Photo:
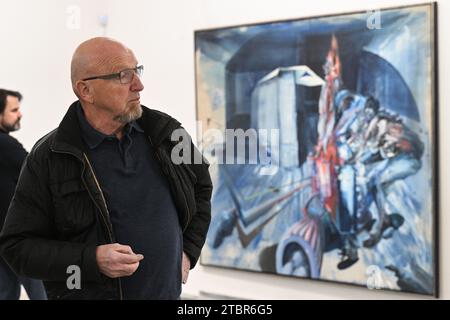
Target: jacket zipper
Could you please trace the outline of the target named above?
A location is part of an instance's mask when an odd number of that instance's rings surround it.
[[[183,191],[183,198],[186,210],[187,210],[187,220],[185,224],[182,229],[183,234],[184,233],[188,226],[191,218],[191,214],[190,209],[187,202],[186,197],[186,196]],[[159,155],[158,150],[157,151],[150,137],[151,136],[148,136],[150,143],[151,144],[160,163],[162,168],[164,168],[163,162],[162,161]],[[167,172],[163,169],[163,171],[167,177],[167,178],[171,179],[171,178]]]
[[[104,197],[103,192],[99,184],[92,167],[86,155],[87,154],[82,153],[89,167],[89,169],[93,176],[97,187],[100,192],[102,199],[102,201],[105,207],[108,214],[109,216],[109,212],[107,206],[106,201]],[[103,215],[102,211],[98,205],[96,204],[98,209],[100,210],[102,217],[107,228],[111,243],[113,243],[114,242],[111,229],[110,228],[108,219]],[[90,193],[89,190],[83,178],[83,184],[84,182],[85,186],[89,193]],[[93,196],[90,194],[91,198],[95,201]]]
[[[82,181],[89,195],[93,201],[95,205],[100,212],[100,214],[108,232],[109,240],[110,238],[110,243],[114,243],[114,238],[112,232],[108,223],[108,218],[104,216],[103,212],[97,203],[85,181],[82,175]],[[103,192],[99,184],[92,167],[85,153],[82,153],[85,159],[93,176],[98,189],[99,189],[104,204],[107,212],[109,216],[109,214],[105,198],[104,197]],[[83,173],[86,168],[84,162],[73,153],[64,151],[59,151],[51,149],[53,153],[67,154],[73,156],[82,162],[83,166]],[[119,299],[123,301],[123,295],[121,283],[120,278],[118,278],[119,295]]]
[[[89,160],[86,154],[84,152],[83,155],[86,161],[93,176],[98,189],[100,192],[104,206],[109,218],[109,212],[105,198],[103,192],[97,179],[93,169]],[[108,222],[110,222],[110,220],[105,217],[104,216],[102,212],[99,207],[99,209],[106,225],[110,238],[111,243],[114,243],[112,232],[109,226]],[[123,295],[121,282],[120,278],[117,278],[118,281],[119,295],[120,300],[123,300]],[[86,185],[87,190],[89,190],[87,187]],[[93,198],[92,196],[91,194],[91,198]]]

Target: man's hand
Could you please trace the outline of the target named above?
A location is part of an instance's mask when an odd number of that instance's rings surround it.
[[[98,246],[96,252],[96,258],[98,266],[99,266],[100,272],[111,278],[115,278],[127,276],[131,276],[135,272],[139,266],[139,262],[144,258],[142,254],[135,254],[129,246],[121,245],[117,243],[113,244],[102,245]]]
[[[182,282],[184,285],[187,281],[189,273],[190,267],[190,260],[189,258],[183,250],[182,265]]]

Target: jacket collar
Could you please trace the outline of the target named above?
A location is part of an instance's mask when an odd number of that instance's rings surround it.
[[[80,103],[79,101],[75,101],[69,108],[67,112],[56,131],[55,138],[51,146],[52,151],[70,153],[81,159],[86,151],[86,147],[82,140],[80,125],[77,114],[77,109]],[[182,125],[179,122],[171,117],[159,111],[153,110],[141,105],[143,112],[142,117],[136,121],[140,127],[149,138],[154,147],[158,146],[165,140],[170,137],[171,133]]]
[[[90,149],[94,149],[98,147],[103,141],[109,138],[115,138],[115,134],[107,135],[99,131],[92,127],[85,117],[84,112],[79,103],[77,109],[77,117],[81,129],[82,139],[87,145]],[[133,130],[135,130],[139,132],[144,133],[143,129],[139,125],[136,121],[132,121],[124,127],[124,135],[130,135]]]

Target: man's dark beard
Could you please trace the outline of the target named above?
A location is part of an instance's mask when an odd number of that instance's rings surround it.
[[[6,132],[8,133],[11,132],[16,131],[20,129],[20,120],[19,118],[13,125],[9,125],[3,124],[5,123],[0,124],[0,128]]]

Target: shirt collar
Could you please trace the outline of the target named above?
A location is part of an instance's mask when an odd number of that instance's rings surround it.
[[[144,133],[144,131],[140,125],[139,125],[137,121],[133,121],[129,123],[129,126],[133,129],[134,129],[139,132],[142,133]]]
[[[115,135],[106,135],[100,132],[91,126],[85,117],[84,112],[80,104],[79,104],[77,108],[77,115],[80,125],[82,136],[83,139],[90,149],[94,149],[100,145],[105,139],[109,139],[111,138],[116,139]],[[145,132],[139,125],[136,121],[132,121],[132,122],[126,125],[124,129],[124,134],[129,136],[134,128],[137,132]]]

